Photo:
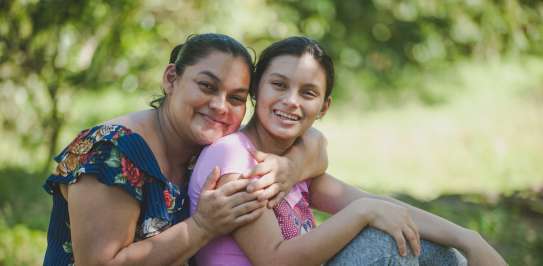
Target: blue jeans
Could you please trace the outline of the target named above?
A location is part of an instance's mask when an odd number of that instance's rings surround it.
[[[383,265],[406,266],[417,265],[467,265],[466,259],[456,250],[452,248],[448,248],[432,242],[424,240],[421,241],[421,254],[418,258],[412,254],[410,249],[407,256],[400,256],[397,247],[395,240],[388,234],[380,230],[369,227],[360,232],[354,239],[329,261],[325,264],[328,266],[347,265],[370,265],[374,266]]]

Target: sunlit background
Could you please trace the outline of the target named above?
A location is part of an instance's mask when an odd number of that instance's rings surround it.
[[[0,265],[40,265],[44,254],[51,199],[40,187],[53,164],[51,158],[81,130],[118,115],[148,107],[148,102],[160,93],[159,82],[171,49],[192,33],[217,32],[231,35],[258,53],[272,42],[291,35],[305,35],[320,41],[334,58],[338,75],[331,112],[315,125],[329,137],[329,172],[350,183],[372,192],[394,195],[479,232],[495,246],[511,265],[543,265],[540,253],[543,248],[543,56],[543,1],[512,0],[384,0],[362,1],[355,0],[269,1],[262,0],[148,1],[122,0],[111,1],[7,0],[0,3]]]

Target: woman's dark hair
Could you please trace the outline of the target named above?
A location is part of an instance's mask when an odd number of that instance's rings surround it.
[[[309,38],[301,36],[293,36],[274,43],[269,46],[262,52],[256,65],[254,74],[252,78],[250,93],[252,99],[256,100],[257,89],[263,74],[273,59],[279,56],[288,55],[301,56],[306,53],[310,54],[321,66],[325,72],[326,78],[325,100],[331,94],[334,84],[334,68],[332,59],[330,57],[318,42]]]
[[[205,57],[214,51],[218,51],[230,54],[235,57],[240,56],[243,58],[249,69],[250,73],[254,73],[254,66],[250,55],[245,47],[238,41],[226,35],[213,33],[208,33],[204,34],[200,34],[190,35],[184,43],[178,45],[171,51],[169,63],[176,65],[176,72],[178,75],[182,75],[186,67],[196,64],[201,59]],[[157,109],[163,104],[166,97],[163,90],[163,95],[151,101],[150,106]]]

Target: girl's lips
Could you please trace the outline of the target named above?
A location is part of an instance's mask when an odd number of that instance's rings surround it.
[[[300,116],[295,114],[283,111],[277,109],[273,109],[272,111],[274,115],[282,119],[283,120],[291,121],[295,122],[300,120],[301,118]]]

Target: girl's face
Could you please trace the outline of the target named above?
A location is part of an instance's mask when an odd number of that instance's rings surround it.
[[[200,145],[206,145],[225,135],[232,133],[238,129],[245,113],[246,108],[245,104],[248,96],[248,90],[250,82],[250,71],[242,57],[235,57],[230,54],[216,51],[201,59],[195,65],[187,66],[181,75],[175,74],[175,65],[170,64],[164,73],[163,86],[168,96],[164,106],[167,116],[178,135]]]
[[[273,59],[261,78],[258,89],[257,98],[256,114],[259,122],[272,136],[282,139],[294,139],[302,135],[313,123],[318,117],[322,117],[326,112],[330,103],[330,96],[325,100],[326,82],[326,76],[325,72],[319,63],[309,54],[304,54],[301,56],[285,55],[279,56]]]

